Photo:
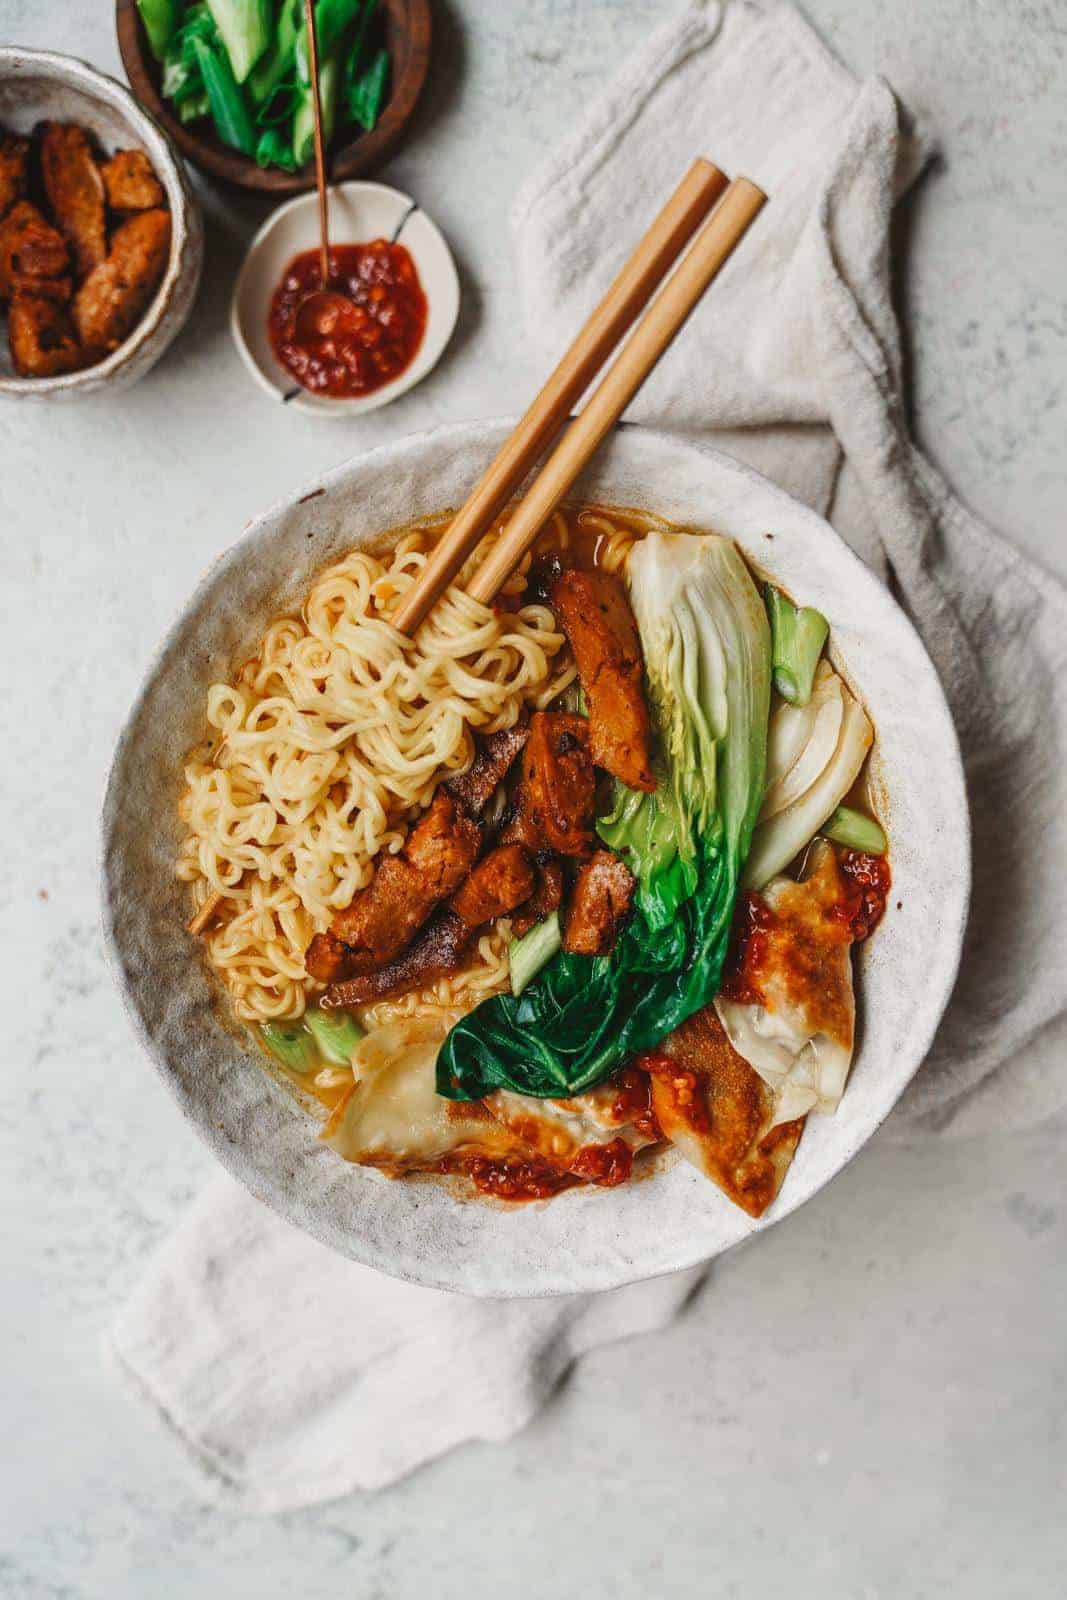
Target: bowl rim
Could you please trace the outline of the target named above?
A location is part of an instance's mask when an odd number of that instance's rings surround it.
[[[121,371],[166,318],[186,269],[189,242],[200,232],[197,203],[180,158],[168,134],[139,103],[125,85],[76,56],[50,51],[0,45],[0,78],[6,77],[5,68],[12,67],[29,75],[49,76],[108,104],[129,122],[131,132],[151,147],[172,178],[183,202],[177,210],[171,206],[171,239],[167,269],[150,306],[124,342],[104,360],[75,372],[47,378],[0,377],[0,394],[40,398],[55,393],[69,394],[84,387],[99,387]]]
[[[276,195],[304,193],[315,188],[314,162],[310,162],[299,172],[290,174],[276,168],[260,168],[252,158],[201,137],[173,115],[157,88],[135,0],[116,0],[116,35],[121,59],[135,99],[160,123],[190,162],[220,182],[250,191]],[[395,0],[403,7],[412,46],[399,77],[392,83],[386,106],[373,130],[361,133],[336,148],[326,161],[333,180],[355,179],[383,161],[409,127],[428,74],[433,35],[432,9],[428,0]]]
[[[891,1084],[891,1096],[828,1175],[779,1197],[769,1214],[756,1222],[735,1207],[730,1212],[730,1237],[710,1250],[699,1231],[678,1234],[653,1262],[618,1262],[605,1253],[576,1280],[563,1261],[531,1281],[507,1259],[494,1260],[491,1273],[474,1280],[444,1252],[430,1263],[421,1254],[380,1247],[345,1229],[316,1202],[325,1185],[309,1200],[284,1190],[277,1175],[266,1172],[253,1153],[209,1117],[178,1077],[153,1038],[131,988],[118,928],[118,910],[109,879],[109,844],[119,796],[119,777],[141,713],[159,672],[192,613],[226,567],[246,561],[272,520],[329,490],[369,460],[387,461],[441,442],[456,448],[510,432],[518,418],[496,418],[479,422],[445,424],[378,445],[352,457],[282,497],[246,524],[240,536],[211,562],[153,653],[118,737],[105,788],[99,839],[99,882],[105,954],[135,1035],[195,1132],[234,1178],[277,1214],[343,1256],[402,1280],[482,1298],[522,1299],[601,1291],[695,1267],[783,1220],[839,1176],[876,1133],[925,1060],[957,978],[971,896],[971,821],[958,736],[938,674],[913,623],[886,587],[826,519],[753,468],[709,444],[662,429],[624,423],[622,429],[656,445],[701,456],[711,471],[720,469],[807,520],[834,545],[837,559],[851,568],[868,592],[876,590],[902,636],[908,639],[925,679],[924,722],[931,720],[941,741],[952,791],[940,791],[952,824],[948,836],[955,895],[939,943],[942,956],[937,983],[923,991],[922,1024],[909,1035],[909,1069]]]
[[[403,212],[398,238],[410,218],[419,214],[434,234],[443,251],[453,303],[451,315],[436,352],[426,365],[421,365],[426,337],[407,367],[392,380],[365,396],[334,399],[310,395],[301,389],[291,400],[292,409],[329,420],[339,420],[365,415],[391,404],[427,378],[446,352],[458,322],[462,290],[457,267],[449,242],[437,222],[411,195],[388,184],[369,179],[352,179],[327,185],[328,192],[340,195],[371,191],[400,201]],[[257,362],[243,330],[240,305],[253,261],[275,229],[289,214],[300,209],[316,209],[317,197],[311,192],[296,195],[270,213],[249,243],[236,278],[230,303],[229,325],[232,338],[241,360],[258,387],[275,403],[288,404],[287,395],[293,395],[274,382]],[[317,219],[313,238],[318,239]]]

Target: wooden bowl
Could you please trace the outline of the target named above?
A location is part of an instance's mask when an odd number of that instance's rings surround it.
[[[164,128],[190,162],[216,178],[243,188],[277,194],[294,194],[315,188],[314,162],[291,174],[277,168],[259,168],[255,161],[221,143],[206,119],[189,126],[183,125],[160,94],[161,68],[151,53],[134,0],[116,0],[116,31],[121,57],[134,97]],[[334,140],[326,161],[331,182],[360,177],[378,165],[397,142],[411,118],[427,74],[431,39],[430,0],[381,0],[385,35],[391,58],[390,96],[372,133],[362,132],[341,144]]]

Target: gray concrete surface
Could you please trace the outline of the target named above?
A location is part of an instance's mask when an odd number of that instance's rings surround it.
[[[0,538],[3,547],[4,785],[8,847],[2,854],[4,1067],[0,1075],[3,1446],[0,1450],[0,1594],[13,1600],[273,1599],[285,1595],[622,1597],[733,1595],[899,1600],[937,1595],[1024,1600],[1067,1593],[1063,1408],[1067,1394],[1063,1126],[997,1139],[901,1144],[880,1136],[831,1189],[756,1245],[722,1261],[701,1298],[669,1332],[587,1358],[539,1421],[509,1446],[470,1446],[388,1492],[270,1521],[234,1518],[206,1507],[177,1450],[104,1368],[97,1345],[112,1308],[205,1177],[210,1162],[135,1049],[102,962],[95,895],[95,817],[112,738],[158,636],[205,566],[252,514],[297,482],[368,444],[439,421],[514,410],[539,376],[519,341],[505,213],[516,185],[611,69],[665,12],[660,0],[439,0],[434,76],[414,136],[381,176],[418,194],[456,245],[465,303],[456,344],[433,377],[397,406],[359,423],[329,426],[274,409],[250,387],[225,328],[230,283],[262,206],[210,197],[207,275],[196,315],[166,361],[131,394],[60,409],[0,406]],[[1064,576],[1067,127],[1067,4],[936,0],[808,0],[807,13],[856,71],[882,71],[935,132],[943,155],[902,215],[897,243],[919,438],[972,505]],[[0,0],[0,41],[57,48],[117,67],[110,7]]]

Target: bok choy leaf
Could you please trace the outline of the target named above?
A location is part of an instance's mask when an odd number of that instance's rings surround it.
[[[852,787],[873,740],[873,729],[864,711],[826,660],[819,663],[810,700],[803,708],[783,703],[776,708],[769,729],[767,788],[744,873],[744,888],[759,889],[787,866],[816,835]]]
[[[591,1089],[631,1055],[654,1045],[713,997],[718,987],[741,872],[763,793],[771,674],[770,632],[763,603],[733,542],[714,536],[653,533],[638,545],[629,561],[628,578],[647,668],[650,711],[656,742],[657,791],[638,795],[616,783],[612,811],[597,826],[603,840],[625,856],[638,881],[633,914],[611,956],[593,958],[561,952],[517,995],[496,995],[460,1020],[450,1032],[437,1058],[438,1093],[454,1099],[478,1098],[501,1086],[537,1097],[568,1097]]]
[[[239,84],[245,81],[253,67],[269,46],[273,30],[272,7],[271,0],[206,0],[224,45],[235,79]]]
[[[873,855],[883,855],[888,847],[886,836],[879,823],[867,814],[840,804],[820,830],[826,837],[847,848]]]
[[[297,1021],[271,1022],[260,1023],[260,1033],[264,1043],[272,1055],[291,1071],[303,1075],[309,1073],[320,1064],[315,1040],[301,1018]]]
[[[548,961],[560,951],[562,938],[558,912],[553,911],[547,918],[538,923],[523,936],[512,940],[509,946],[509,965],[512,994],[518,996]]]
[[[157,61],[163,61],[167,47],[176,26],[179,7],[178,0],[137,0],[137,8],[153,54]]]
[[[320,1051],[325,1060],[335,1065],[348,1065],[353,1052],[367,1031],[345,1010],[327,1011],[313,1006],[305,1014],[304,1020]]]
[[[774,684],[780,695],[791,704],[804,707],[810,698],[815,671],[829,632],[827,619],[812,607],[797,608],[781,591],[767,584],[765,594],[771,624]]]

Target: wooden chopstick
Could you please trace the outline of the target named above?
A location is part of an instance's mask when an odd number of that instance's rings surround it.
[[[314,148],[320,229],[320,266],[321,288],[325,291],[329,286],[328,225],[324,144],[317,39],[312,0],[305,0],[305,20],[310,82],[312,96]]]
[[[471,597],[488,605],[504,581],[516,567],[551,514],[659,360],[766,202],[766,194],[748,180],[735,179],[684,257],[653,302],[616,359],[517,506],[501,538],[466,586]]]
[[[492,522],[563,425],[573,407],[648,302],[693,235],[728,186],[726,175],[702,157],[694,162],[502,448],[442,538],[391,620],[403,633],[412,634],[477,545]]]

